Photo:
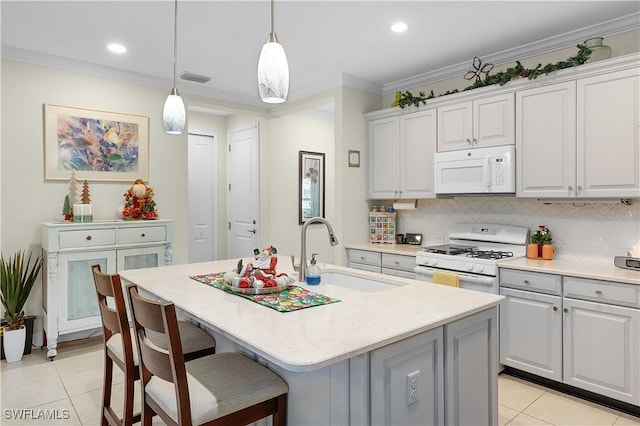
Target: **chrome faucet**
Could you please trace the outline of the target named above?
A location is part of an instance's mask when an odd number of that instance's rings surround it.
[[[329,222],[325,219],[321,217],[313,217],[306,221],[302,227],[301,238],[301,252],[299,272],[299,281],[305,281],[306,277],[307,266],[306,255],[306,231],[308,226],[313,223],[323,223],[327,228],[329,235],[329,241],[331,246],[335,246],[338,244],[338,240]]]

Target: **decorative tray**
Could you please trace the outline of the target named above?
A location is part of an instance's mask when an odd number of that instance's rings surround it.
[[[230,291],[237,293],[248,295],[257,295],[274,293],[282,291],[288,289],[288,284],[283,285],[274,287],[268,287],[258,288],[252,287],[246,288],[234,287],[226,283],[223,283],[224,288]]]

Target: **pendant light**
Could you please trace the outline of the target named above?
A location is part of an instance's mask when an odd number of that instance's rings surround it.
[[[170,134],[181,134],[184,130],[186,118],[185,107],[176,87],[177,61],[177,20],[178,0],[175,0],[174,23],[174,41],[173,64],[173,86],[165,102],[163,110],[163,125],[166,132]]]
[[[276,34],[274,31],[274,0],[271,0],[271,29],[266,42],[262,48],[258,63],[258,85],[262,101],[266,103],[280,103],[285,102],[288,94],[289,84],[289,70],[286,55],[282,46],[279,42]]]

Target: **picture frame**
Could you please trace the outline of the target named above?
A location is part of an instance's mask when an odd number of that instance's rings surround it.
[[[348,150],[348,166],[351,167],[360,167],[360,151],[356,150]]]
[[[299,151],[299,200],[298,204],[299,210],[299,224],[303,224],[313,217],[325,217],[325,154],[323,153],[304,151]]]
[[[101,181],[134,181],[139,178],[148,181],[149,173],[148,169],[149,147],[148,135],[149,131],[148,116],[130,114],[48,104],[44,104],[44,180],[68,180],[73,170],[78,180]]]

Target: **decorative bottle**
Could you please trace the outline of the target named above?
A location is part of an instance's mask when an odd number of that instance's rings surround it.
[[[321,269],[317,266],[315,256],[317,256],[317,253],[313,253],[310,261],[310,265],[306,272],[306,283],[309,285],[316,285],[320,284],[321,280]]]

